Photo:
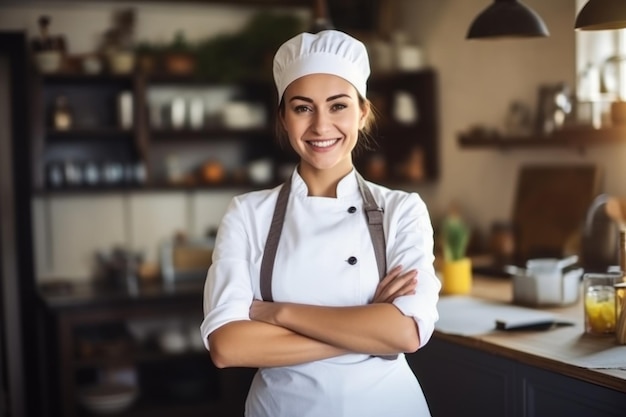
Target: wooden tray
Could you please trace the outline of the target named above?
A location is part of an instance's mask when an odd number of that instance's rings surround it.
[[[529,258],[559,257],[579,251],[582,231],[587,210],[593,200],[601,192],[602,171],[595,165],[528,165],[522,167],[519,174],[514,205],[513,222],[515,232],[516,264],[523,265]]]

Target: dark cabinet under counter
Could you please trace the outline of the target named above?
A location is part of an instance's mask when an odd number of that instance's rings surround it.
[[[473,416],[516,417],[570,416],[615,417],[626,415],[626,370],[622,368],[587,368],[580,365],[580,358],[610,349],[620,349],[612,335],[593,337],[584,336],[582,299],[572,305],[545,309],[574,325],[541,330],[494,331],[478,335],[462,335],[436,330],[428,344],[407,358],[422,387],[433,416]],[[473,279],[472,296],[508,304],[512,302],[512,281],[475,275]],[[459,322],[465,323],[468,318],[458,317]]]
[[[255,370],[243,368],[235,369],[216,369],[202,343],[199,329],[202,318],[202,283],[190,283],[167,290],[160,285],[141,287],[136,293],[120,290],[96,288],[90,285],[74,285],[59,291],[39,291],[46,324],[45,328],[47,344],[44,348],[49,371],[48,381],[51,416],[68,417],[98,415],[86,402],[85,392],[95,387],[116,384],[134,388],[136,393],[129,405],[121,408],[113,415],[126,416],[169,416],[173,415],[196,416],[216,415],[225,416],[241,416],[247,392]],[[95,405],[107,404],[105,397]],[[111,405],[118,399],[111,397]]]

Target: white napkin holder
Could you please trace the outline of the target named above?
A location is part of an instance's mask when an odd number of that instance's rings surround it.
[[[584,268],[566,269],[578,261],[577,255],[563,259],[550,258],[532,259],[526,262],[526,269],[511,266],[507,266],[507,272],[512,273],[513,287],[513,303],[535,307],[560,306],[572,304],[578,301],[580,282]]]

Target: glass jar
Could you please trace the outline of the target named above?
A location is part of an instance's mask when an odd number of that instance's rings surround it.
[[[615,284],[621,280],[621,273],[586,273],[583,277],[583,295],[584,315],[585,333],[594,335],[611,334],[615,334],[616,317]]]

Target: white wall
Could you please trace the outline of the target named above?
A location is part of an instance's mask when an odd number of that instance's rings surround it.
[[[157,262],[159,246],[179,231],[193,238],[203,236],[209,229],[217,227],[232,197],[240,191],[231,191],[205,192],[136,193],[90,195],[68,195],[53,197],[34,197],[32,207],[35,238],[35,258],[37,274],[40,281],[59,278],[82,281],[90,277],[95,265],[95,252],[111,250],[115,246],[123,247],[144,253],[146,261]]]
[[[626,194],[626,185],[621,180],[626,174],[626,147],[593,148],[582,154],[575,150],[554,150],[546,149],[509,151],[460,149],[456,134],[478,124],[502,129],[510,101],[520,100],[535,108],[537,89],[540,84],[566,81],[573,89],[576,79],[576,37],[573,26],[576,9],[576,0],[527,0],[523,1],[542,16],[552,34],[549,38],[537,39],[485,41],[466,41],[465,36],[471,20],[493,0],[397,0],[396,17],[413,41],[423,46],[428,63],[439,72],[440,153],[441,179],[435,184],[417,188],[430,207],[434,218],[453,200],[457,200],[477,229],[486,231],[494,220],[508,219],[512,211],[515,183],[519,167],[527,163],[598,163],[606,169],[605,191],[615,194]],[[168,235],[180,220],[178,216],[186,216],[184,223],[191,233],[204,231],[204,227],[218,220],[230,195],[208,193],[191,200],[188,196],[147,196],[130,199],[131,212],[150,213],[151,219],[126,231],[127,215],[113,216],[112,212],[124,213],[124,201],[118,196],[100,196],[101,205],[83,201],[78,197],[59,197],[77,207],[77,214],[86,213],[101,220],[92,226],[96,234],[100,228],[106,228],[111,245],[120,236],[139,250],[159,235]],[[0,7],[0,29],[26,29],[34,35],[37,17],[45,12],[53,17],[52,31],[62,31],[69,36],[72,53],[92,50],[99,34],[107,27],[112,7],[121,7],[124,3],[97,4],[72,2],[60,5],[38,2],[29,2],[25,5]],[[254,10],[226,6],[187,4],[167,6],[156,3],[138,6],[137,38],[142,39],[168,39],[177,29],[184,28],[191,39],[222,31],[236,30]],[[82,244],[60,249],[50,246],[65,245],[71,240],[49,236],[53,224],[75,220],[44,217],[48,206],[62,206],[63,202],[46,202],[36,198],[34,206],[39,272],[41,276],[67,276],[79,279],[86,277],[86,256],[107,243],[94,238],[89,245]],[[172,204],[177,207],[175,211],[160,211],[161,204]],[[202,207],[218,202],[208,215]],[[148,228],[162,224],[168,225],[153,231]],[[57,255],[59,250],[68,251],[67,255]],[[68,216],[68,211],[54,216]],[[154,256],[156,250],[148,248]]]
[[[509,104],[512,100],[520,100],[535,108],[539,84],[565,81],[574,89],[576,80],[576,33],[573,28],[576,10],[576,0],[527,0],[523,1],[543,18],[550,31],[550,38],[513,40],[469,41],[464,39],[470,24],[476,15],[490,4],[492,0],[441,0],[430,2],[403,0],[403,10],[398,16],[415,41],[424,47],[430,64],[438,70],[440,78],[440,141],[442,176],[437,185],[420,190],[434,212],[444,209],[450,201],[457,200],[478,228],[486,231],[493,220],[511,218],[515,183],[520,165],[531,163],[596,163],[606,169],[605,192],[626,195],[626,185],[621,179],[626,175],[626,147],[622,145],[600,148],[589,148],[584,155],[575,150],[557,149],[513,150],[509,151],[461,149],[457,141],[457,134],[476,124],[502,129]]]

